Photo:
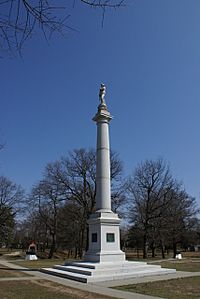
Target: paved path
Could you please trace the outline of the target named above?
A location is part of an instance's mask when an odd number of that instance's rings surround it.
[[[13,269],[20,270],[25,273],[33,275],[33,277],[28,277],[8,278],[4,278],[0,279],[0,281],[10,280],[24,280],[41,279],[45,279],[66,286],[82,290],[109,296],[116,298],[129,299],[158,299],[158,297],[151,296],[128,292],[112,289],[110,287],[122,285],[135,284],[137,283],[148,282],[166,280],[170,279],[174,279],[182,277],[200,276],[200,272],[187,272],[177,271],[176,273],[164,275],[148,277],[138,278],[123,280],[111,281],[107,282],[91,283],[86,284],[54,276],[42,273],[33,269],[28,269],[14,264],[10,262],[4,260],[0,260],[0,264],[6,267]],[[160,297],[159,297],[159,299],[165,299]]]

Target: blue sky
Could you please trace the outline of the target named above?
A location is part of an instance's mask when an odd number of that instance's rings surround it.
[[[187,191],[200,202],[200,187],[199,183],[200,171],[200,116],[200,0],[127,0],[128,6],[122,9],[106,11],[103,29],[101,25],[101,12],[78,4],[73,8],[68,3],[70,12],[69,25],[78,31],[68,31],[66,38],[54,36],[49,46],[41,34],[36,34],[25,45],[22,58],[0,59],[1,105],[0,130],[0,140],[6,144],[0,155],[0,174],[5,175],[28,190],[40,179],[45,165],[58,159],[72,149],[96,147],[96,125],[91,121],[97,109],[99,85],[103,81],[107,87],[106,99],[109,110],[114,117],[110,127],[112,149],[116,150],[124,162],[125,175],[131,173],[140,161],[162,157],[169,162],[174,176],[183,182]]]

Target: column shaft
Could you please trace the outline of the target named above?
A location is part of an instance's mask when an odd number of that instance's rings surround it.
[[[101,120],[103,119],[97,121],[97,159],[96,180],[97,187],[96,200],[96,209],[99,210],[105,210],[110,212],[111,210],[111,202],[110,181],[110,158],[109,137],[109,128],[108,121],[106,120]]]

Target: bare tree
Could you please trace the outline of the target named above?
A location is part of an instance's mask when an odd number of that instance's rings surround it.
[[[175,258],[177,251],[177,245],[181,243],[183,239],[185,234],[193,228],[196,224],[196,216],[199,211],[197,207],[195,198],[189,196],[185,190],[180,187],[175,190],[171,190],[171,198],[170,203],[166,209],[163,214],[163,218],[165,218],[165,224],[163,222],[162,231],[164,227],[165,237],[172,246],[173,250],[173,255]]]
[[[115,152],[111,150],[110,158],[111,182],[111,200],[112,210],[114,213],[118,213],[121,217],[123,217],[125,212],[124,210],[126,202],[126,196],[125,191],[126,187],[124,183],[123,174],[123,164],[119,157],[119,155]]]
[[[49,242],[51,245],[51,236],[50,236],[48,228],[40,214],[37,209],[32,209],[32,205],[31,207],[29,203],[29,207],[28,212],[30,212],[26,214],[26,218],[20,219],[16,222],[14,230],[14,236],[13,245],[16,248],[20,247],[24,250],[27,250],[29,245],[31,241],[35,240],[38,250],[38,251],[42,252],[49,247]]]
[[[81,255],[82,249],[81,251],[82,233],[82,221],[83,209],[79,206],[78,206],[76,202],[66,202],[64,206],[63,206],[59,209],[58,226],[58,240],[57,238],[59,248],[63,249],[68,251],[68,257],[73,256],[76,258]]]
[[[65,200],[65,212],[70,217],[64,222],[71,227],[70,231],[77,229],[76,235],[78,238],[76,243],[76,247],[78,251],[78,255],[82,258],[83,249],[87,247],[87,220],[91,213],[95,212],[96,182],[96,155],[94,150],[77,149],[69,153],[69,155],[53,163],[49,163],[46,167],[43,180],[33,188],[31,196],[33,203],[37,203],[37,208],[45,224],[50,228],[52,239],[52,244],[56,242],[58,230],[58,214],[63,215],[61,203]],[[111,153],[111,171],[112,185],[114,192],[112,196],[114,200],[114,206],[116,211],[121,206],[124,198],[123,194],[120,190],[120,181],[122,170],[122,164],[116,153]],[[55,243],[52,249],[56,248]],[[75,216],[70,216],[73,212]],[[72,223],[68,223],[70,218]],[[74,224],[75,218],[77,226]],[[61,232],[60,235],[64,236]]]
[[[12,229],[14,224],[15,216],[22,210],[24,197],[24,192],[21,186],[17,185],[7,178],[3,176],[0,176],[0,231],[1,241],[6,243],[9,235],[10,229]]]
[[[155,255],[155,250],[157,247],[161,247],[163,259],[165,257],[164,250],[166,245],[167,245],[173,248],[174,256],[175,257],[177,250],[177,245],[180,244],[186,232],[191,229],[196,221],[194,221],[198,210],[195,199],[188,195],[181,184],[172,178],[169,167],[164,160],[160,159],[155,161],[148,160],[138,166],[133,175],[129,178],[128,185],[130,208],[130,216],[132,223],[132,231],[141,231],[139,238],[143,235],[143,257],[146,258],[148,248],[151,248],[153,258]],[[130,230],[130,234],[133,238],[133,235]]]
[[[21,211],[24,198],[24,191],[20,185],[17,185],[7,178],[3,176],[0,176],[0,218],[3,222],[3,215],[4,207],[8,208],[12,210],[14,216],[19,212]]]
[[[63,194],[63,190],[62,185],[59,184],[59,181],[52,180],[52,178],[49,172],[48,168],[45,168],[44,179],[39,182],[33,189],[30,197],[30,201],[34,204],[38,212],[43,223],[46,227],[50,235],[52,240],[48,259],[52,257],[57,248],[57,236],[58,214],[58,210],[61,203],[64,199]]]
[[[82,256],[82,251],[85,246],[87,250],[87,220],[90,214],[94,212],[95,207],[96,191],[96,155],[94,150],[77,149],[69,153],[68,157],[63,157],[60,161],[50,164],[47,166],[49,173],[52,177],[52,179],[60,183],[65,193],[65,198],[71,202],[76,203],[76,207],[80,209],[79,226],[80,232],[79,230],[80,241],[79,252],[79,256]],[[115,152],[111,152],[111,178],[112,182],[119,180],[122,172],[122,164],[119,158]],[[120,193],[119,186],[116,190],[116,186],[113,182],[112,184],[115,188],[115,193],[113,193],[113,197],[117,203],[118,198],[118,206],[115,205],[116,210],[122,203],[122,199],[120,202],[119,199],[123,197]]]
[[[36,32],[38,28],[41,29],[47,41],[51,37],[53,33],[58,33],[62,35],[68,30],[74,30],[69,24],[70,10],[69,4],[70,5],[75,8],[75,3],[78,2],[90,7],[101,9],[104,17],[105,11],[108,8],[120,8],[123,4],[124,0],[68,0],[64,1],[58,0],[59,1],[51,0],[0,0],[0,7],[1,11],[0,16],[0,48],[3,52],[5,51],[13,54],[17,51],[20,52],[25,41],[31,37]],[[68,9],[69,13],[66,13],[66,8]]]
[[[142,229],[143,235],[143,258],[147,258],[147,251],[150,244],[150,234],[152,234],[152,230],[155,226],[153,225],[156,220],[161,217],[163,211],[168,204],[170,199],[168,195],[170,191],[174,185],[174,181],[170,173],[169,167],[163,159],[159,159],[155,161],[147,160],[138,166],[135,171],[133,175],[129,179],[127,184],[127,188],[129,192],[130,206],[130,216],[133,224]]]

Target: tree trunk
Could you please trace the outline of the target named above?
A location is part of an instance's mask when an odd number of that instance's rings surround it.
[[[162,258],[165,259],[165,249],[163,244],[161,244],[161,248]]]
[[[177,243],[175,242],[173,242],[173,256],[175,259],[177,252]]]
[[[49,259],[51,259],[52,258],[54,253],[56,250],[56,237],[54,233],[52,236],[52,242],[49,253],[48,258]]]
[[[155,249],[156,249],[153,241],[152,246],[152,258],[155,258]]]
[[[137,245],[137,259],[139,259],[139,249]]]
[[[143,259],[147,258],[148,245],[147,242],[147,236],[145,232],[143,239],[144,244],[143,245]]]
[[[78,249],[76,245],[75,252],[75,260],[77,258],[78,254]]]
[[[86,230],[86,246],[85,251],[87,252],[89,248],[89,227],[87,223]]]
[[[84,243],[85,231],[85,226],[83,223],[83,225],[80,232],[79,248],[79,257],[82,258],[83,254]]]

